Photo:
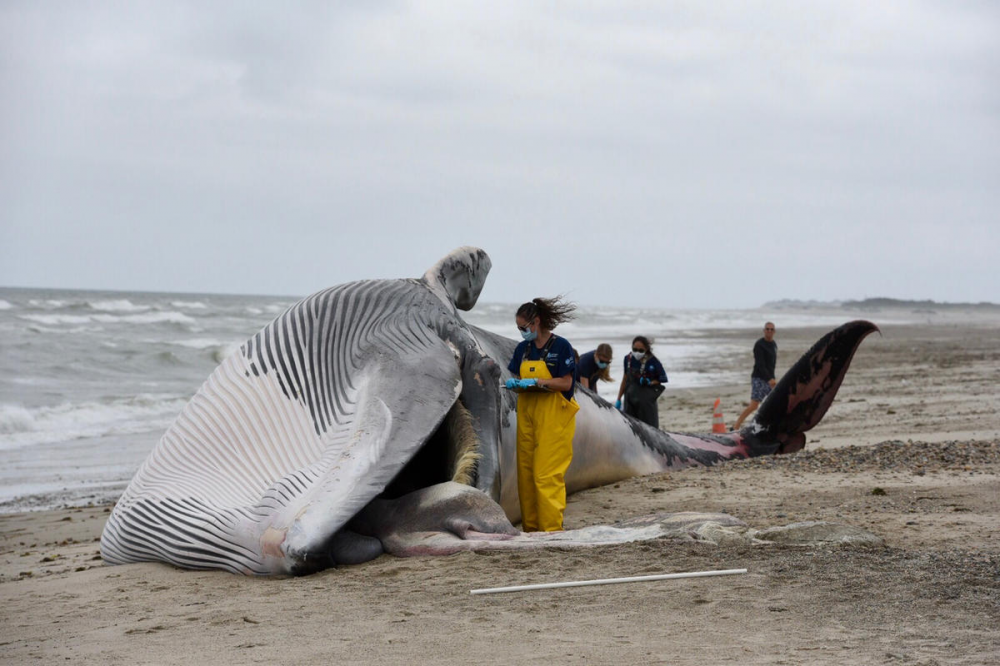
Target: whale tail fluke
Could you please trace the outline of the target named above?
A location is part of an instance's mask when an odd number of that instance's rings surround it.
[[[762,403],[753,420],[741,430],[741,435],[750,443],[753,456],[777,453],[790,453],[803,449],[806,440],[804,433],[819,423],[827,411],[834,399],[859,345],[868,334],[879,330],[875,324],[861,319],[844,324],[825,335],[792,366]]]

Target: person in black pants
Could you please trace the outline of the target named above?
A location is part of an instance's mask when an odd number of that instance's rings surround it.
[[[653,354],[649,340],[643,336],[637,336],[633,339],[631,352],[624,360],[624,374],[615,406],[624,412],[654,427],[659,428],[657,401],[668,379],[662,364]]]
[[[760,403],[771,391],[776,384],[775,373],[777,353],[777,345],[774,341],[775,325],[771,322],[767,322],[764,327],[764,336],[756,341],[753,349],[754,363],[751,377],[752,387],[750,403],[740,415],[734,425],[732,430],[739,430],[744,420],[759,407]]]

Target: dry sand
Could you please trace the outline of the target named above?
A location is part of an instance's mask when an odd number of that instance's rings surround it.
[[[612,547],[406,559],[387,557],[298,579],[250,579],[222,573],[181,571],[159,563],[106,567],[96,554],[107,507],[100,507],[0,516],[0,663],[201,664],[205,663],[388,664],[442,663],[899,664],[1000,664],[1000,325],[982,324],[886,327],[862,346],[838,398],[802,453],[633,479],[571,496],[565,522],[571,528],[657,511],[723,510],[760,529],[805,520],[831,520],[865,528],[884,538],[884,547],[715,546],[667,539]],[[661,401],[661,423],[671,431],[707,431],[714,397],[721,396],[730,424],[748,395],[748,384],[707,389],[667,391]],[[746,567],[747,575],[470,597],[469,589],[514,584]],[[824,331],[780,329],[779,372]],[[746,363],[756,331],[738,331],[731,338],[746,342],[747,356],[713,359],[701,369],[708,373]]]

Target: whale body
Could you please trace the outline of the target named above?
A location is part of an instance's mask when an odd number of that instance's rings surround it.
[[[101,554],[108,564],[158,560],[189,569],[220,569],[243,574],[304,574],[331,566],[365,561],[386,551],[407,554],[462,550],[455,542],[537,544],[543,540],[521,538],[513,525],[519,518],[515,461],[516,393],[501,389],[516,342],[467,324],[458,313],[474,307],[492,264],[484,250],[464,246],[447,255],[419,279],[357,281],[323,290],[298,302],[245,342],[208,377],[144,461],[112,511],[101,537]],[[832,402],[860,342],[877,327],[866,321],[847,323],[824,336],[785,375],[741,432],[713,435],[666,433],[626,416],[591,391],[580,387],[573,461],[566,475],[567,492],[674,468],[798,450]],[[637,538],[633,532],[601,537],[602,543]],[[444,534],[449,547],[421,549]]]

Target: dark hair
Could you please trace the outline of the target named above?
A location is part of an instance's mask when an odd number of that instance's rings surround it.
[[[633,339],[632,344],[633,345],[637,342],[641,342],[645,348],[647,354],[652,354],[652,347],[649,340],[644,336],[639,335]]]
[[[551,299],[535,298],[521,305],[515,314],[529,322],[538,316],[540,322],[540,327],[545,330],[552,330],[560,324],[573,319],[572,314],[577,306],[565,300],[560,296]]]

